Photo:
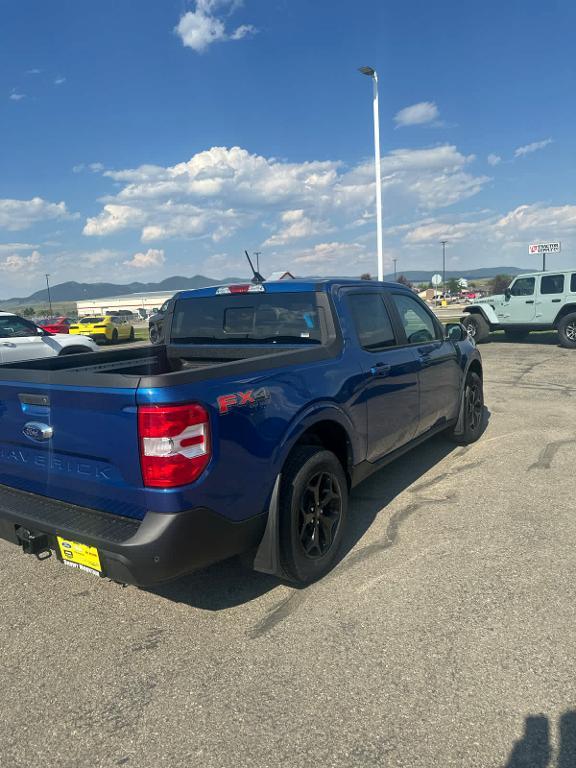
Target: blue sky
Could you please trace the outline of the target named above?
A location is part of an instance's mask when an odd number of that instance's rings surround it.
[[[338,0],[82,0],[3,0],[0,36],[0,297],[23,295],[42,287],[46,271],[53,281],[153,281],[173,274],[242,275],[244,271],[243,248],[260,252],[263,273],[286,267],[299,274],[357,274],[376,271],[371,85],[355,68],[368,63],[379,72],[385,259],[398,258],[398,270],[437,269],[441,255],[440,239],[448,239],[448,267],[455,269],[493,265],[539,266],[527,254],[529,242],[560,238],[563,250],[553,264],[571,266],[576,238],[576,56],[573,42],[576,6],[567,0],[484,2],[409,0],[369,0],[355,5]]]

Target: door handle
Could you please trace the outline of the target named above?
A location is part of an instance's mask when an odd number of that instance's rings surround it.
[[[557,303],[561,302],[561,299],[552,299],[552,303]]]
[[[372,376],[386,376],[391,370],[391,366],[385,363],[379,362],[370,368],[370,372]]]
[[[525,304],[534,304],[534,300],[526,300]]]
[[[419,363],[422,368],[428,367],[432,365],[432,361],[430,359],[429,355],[425,354],[421,354],[419,355],[418,355],[417,359]]]

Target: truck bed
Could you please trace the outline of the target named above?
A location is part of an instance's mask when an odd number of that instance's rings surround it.
[[[27,361],[20,361],[0,366],[0,381],[15,381],[42,384],[59,384],[71,386],[86,386],[128,388],[167,386],[195,381],[216,376],[239,375],[268,367],[273,368],[297,362],[319,360],[331,355],[324,346],[274,348],[269,344],[260,346],[190,346],[186,349],[173,350],[164,346],[151,345]]]

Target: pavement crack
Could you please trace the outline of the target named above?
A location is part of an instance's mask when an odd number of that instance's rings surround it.
[[[560,449],[569,445],[576,445],[576,439],[572,438],[570,439],[558,440],[547,443],[540,453],[538,460],[527,469],[530,471],[536,469],[550,469],[552,461]]]

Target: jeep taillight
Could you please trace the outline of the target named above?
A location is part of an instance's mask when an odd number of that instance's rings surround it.
[[[205,408],[198,404],[181,405],[139,406],[138,411],[138,427],[142,476],[145,487],[170,488],[184,485],[194,482],[205,469],[211,459],[209,416]]]

